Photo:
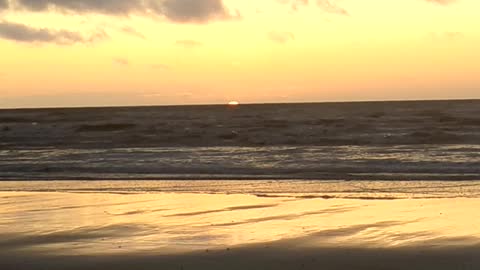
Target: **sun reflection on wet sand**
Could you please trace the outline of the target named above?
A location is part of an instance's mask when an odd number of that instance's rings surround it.
[[[101,194],[0,192],[0,246],[3,250],[30,251],[70,255],[117,254],[148,251],[161,254],[182,253],[208,249],[212,250],[245,245],[268,243],[288,239],[303,238],[297,245],[305,247],[352,246],[380,248],[424,245],[442,239],[455,239],[441,244],[464,246],[478,243],[480,236],[480,212],[480,200],[463,198],[455,199],[383,200],[356,200],[295,199],[282,197],[266,198],[248,195],[192,194],[159,193],[153,194]]]

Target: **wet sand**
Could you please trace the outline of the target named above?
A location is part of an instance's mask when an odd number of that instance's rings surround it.
[[[262,197],[245,194],[144,193],[138,194],[43,192],[12,192],[0,192],[0,269],[293,269],[480,269],[480,199],[474,198],[373,200],[278,197]]]

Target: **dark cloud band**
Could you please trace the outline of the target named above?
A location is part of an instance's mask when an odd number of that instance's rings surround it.
[[[222,0],[9,0],[0,0],[0,11],[5,10],[12,12],[19,10],[24,10],[32,12],[47,12],[52,11],[78,13],[78,14],[91,13],[101,14],[111,16],[127,16],[133,14],[138,14],[152,16],[160,16],[177,23],[206,23],[212,20],[232,18],[225,6]],[[32,27],[24,24],[5,21],[0,21],[0,38],[19,42],[38,43],[49,43],[64,44],[85,43],[100,39],[106,38],[107,34],[103,32],[96,33],[90,36],[86,37],[77,32],[64,30],[54,30],[43,28]],[[144,38],[146,38],[140,33],[131,28],[124,28],[124,32]]]
[[[8,7],[8,0],[0,0],[0,11],[4,9],[7,9]]]
[[[89,12],[109,14],[127,14],[142,9],[143,3],[145,1],[139,0],[65,0],[16,0],[17,4],[21,7],[31,11],[44,11],[52,9],[56,9],[77,12],[83,13],[84,12]]]
[[[136,13],[156,15],[157,16],[163,16],[172,21],[181,23],[190,22],[205,22],[215,19],[225,19],[231,17],[227,11],[222,0],[100,0],[16,0],[15,2],[20,8],[38,12],[52,10],[56,10],[79,13],[96,13],[108,15],[127,15]]]
[[[229,17],[228,13],[222,1],[220,0],[165,0],[160,3],[160,8],[159,13],[163,15],[169,19],[173,21],[180,22],[204,22],[208,21],[213,18],[220,19],[225,19]]]
[[[44,28],[35,28],[22,24],[4,21],[0,21],[0,38],[11,40],[18,42],[33,43],[55,43],[61,45],[67,45],[77,43],[83,43],[92,42],[98,39],[104,38],[107,36],[105,32],[96,33],[88,37],[83,37],[80,33],[63,30],[52,30]]]

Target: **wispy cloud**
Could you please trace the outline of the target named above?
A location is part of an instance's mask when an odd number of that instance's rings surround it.
[[[55,43],[59,45],[68,45],[76,43],[86,43],[95,41],[99,39],[103,39],[108,36],[103,30],[86,37],[77,32],[62,30],[54,30],[46,28],[36,28],[23,24],[5,21],[0,21],[0,36],[1,38],[18,42],[33,43]]]
[[[120,58],[115,58],[114,57],[113,62],[116,64],[124,66],[128,66],[130,65],[130,61],[128,59],[122,58],[118,57]]]
[[[155,64],[151,65],[152,70],[153,69],[160,70],[170,70],[171,68],[170,66],[163,64]]]
[[[424,1],[431,2],[436,4],[445,5],[450,4],[455,2],[458,0],[426,0]]]
[[[290,32],[272,31],[267,35],[270,40],[275,42],[277,43],[284,44],[295,39],[295,35],[294,34]]]
[[[315,0],[311,1],[307,0],[277,0],[277,2],[290,5],[291,9],[295,11],[299,10],[302,6],[306,6],[310,4],[312,2],[315,4],[325,12],[330,13],[341,15],[348,15],[348,11],[345,9],[336,4],[335,1],[329,0]]]
[[[348,15],[348,14],[347,10],[333,3],[332,1],[328,0],[317,0],[317,5],[323,9],[324,11],[341,15]]]
[[[128,26],[122,26],[124,27],[120,28],[120,31],[126,34],[142,39],[146,39],[146,36],[140,32],[135,29],[135,28]]]
[[[203,43],[199,42],[200,41],[190,40],[177,40],[175,44],[178,46],[180,46],[186,48],[195,48],[203,46]]]
[[[430,33],[430,37],[436,40],[441,41],[455,41],[463,38],[466,36],[461,32],[451,31],[447,31],[445,32],[438,32]]]
[[[444,32],[444,36],[447,38],[452,40],[457,39],[464,37],[464,34],[460,32],[456,32],[446,31],[448,32]]]

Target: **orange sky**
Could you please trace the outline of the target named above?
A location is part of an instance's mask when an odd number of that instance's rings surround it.
[[[356,100],[480,98],[480,18],[478,14],[480,2],[473,0],[403,0],[337,0],[266,0],[256,1],[234,0],[143,0],[94,1],[74,0],[0,0],[0,107],[84,106],[225,103],[232,99],[242,102],[286,102]]]

